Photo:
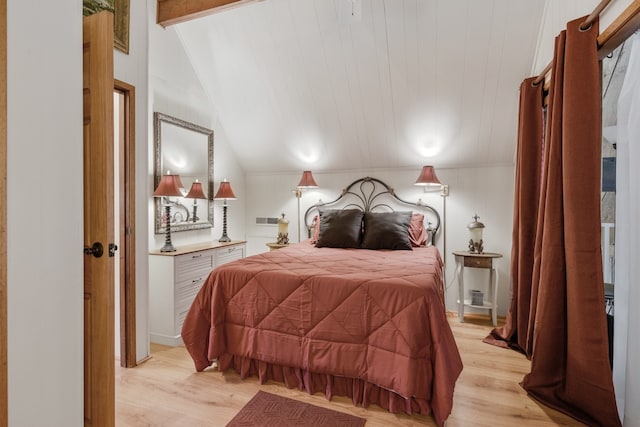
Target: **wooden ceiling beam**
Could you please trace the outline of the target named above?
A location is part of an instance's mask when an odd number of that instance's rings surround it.
[[[164,27],[197,18],[255,2],[260,0],[157,0],[157,23]]]

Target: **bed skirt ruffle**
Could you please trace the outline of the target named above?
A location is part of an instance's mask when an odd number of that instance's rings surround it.
[[[288,388],[297,388],[311,394],[322,392],[329,401],[334,396],[345,396],[351,398],[354,405],[366,408],[371,404],[375,404],[392,413],[420,414],[427,415],[431,413],[431,404],[426,400],[413,397],[405,398],[394,392],[364,380],[327,374],[310,372],[301,368],[296,368],[277,365],[255,359],[239,356],[225,354],[218,357],[218,369],[223,372],[231,368],[237,371],[242,379],[252,376],[257,376],[261,385],[270,380],[282,383]]]

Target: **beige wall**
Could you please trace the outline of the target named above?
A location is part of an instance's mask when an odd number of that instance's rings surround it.
[[[7,199],[8,301],[8,395],[10,426],[83,426],[83,232],[82,87],[82,29],[81,2],[38,2],[37,6],[22,0],[8,0],[8,136]]]

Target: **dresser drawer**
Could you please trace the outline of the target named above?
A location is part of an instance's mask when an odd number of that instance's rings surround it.
[[[193,302],[195,295],[190,299],[186,300],[176,301],[176,303],[174,311],[179,318],[184,319],[184,316],[191,306]],[[176,330],[178,334],[182,326],[182,320],[176,324]]]
[[[216,255],[216,266],[219,266],[229,262],[244,258],[245,245],[235,245],[228,247],[222,248],[217,250]]]
[[[174,302],[174,311],[176,314],[176,334],[179,334],[182,327],[183,321],[197,294],[205,280],[207,276],[206,274],[195,279],[176,284]]]
[[[175,334],[180,336],[181,332],[182,326],[186,317],[186,315],[188,312],[189,307],[188,307],[177,310],[176,311],[176,316],[175,323],[176,327]]]
[[[472,257],[466,256],[468,257],[464,257],[464,267],[487,268],[492,268],[492,259],[483,257]]]
[[[175,297],[176,301],[179,301],[187,299],[192,299],[199,290],[206,279],[207,275],[203,275],[193,279],[182,282],[176,285],[175,292]]]
[[[215,266],[215,251],[203,251],[198,253],[194,253],[177,256],[175,262],[175,279],[177,283],[193,279],[204,274],[208,274]]]

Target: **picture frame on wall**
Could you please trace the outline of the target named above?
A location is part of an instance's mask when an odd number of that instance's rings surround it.
[[[83,0],[83,16],[88,16],[106,10],[114,13],[114,47],[128,55],[129,51],[129,42],[130,0]]]

